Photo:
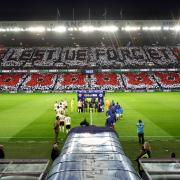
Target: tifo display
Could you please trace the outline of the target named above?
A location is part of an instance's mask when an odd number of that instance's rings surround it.
[[[128,72],[130,73],[115,74],[117,73],[100,73],[88,75],[83,74],[79,73],[57,74],[47,73],[49,74],[42,74],[38,73],[26,74],[21,73],[19,74],[0,74],[0,92],[7,92],[11,91],[18,92],[16,91],[32,92],[39,91],[50,92],[54,91],[54,92],[71,90],[72,91],[81,89],[82,90],[107,90],[112,91],[116,90],[125,91],[129,90],[134,91],[139,91],[137,90],[146,91],[152,91],[180,90],[180,72],[149,72],[151,73],[146,72],[134,73]]]
[[[52,48],[48,47],[38,47],[24,48],[20,47],[14,48],[0,48],[0,58],[1,62],[0,66],[6,69],[11,69],[12,67],[16,69],[40,69],[44,68],[51,69],[71,69],[81,69],[88,68],[86,69],[114,68],[176,68],[180,67],[180,48],[175,46],[171,47],[146,46],[140,47],[113,47],[109,46],[107,47],[61,47]]]

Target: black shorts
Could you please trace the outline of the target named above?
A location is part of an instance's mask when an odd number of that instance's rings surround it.
[[[64,126],[64,121],[60,121],[60,126]]]
[[[71,127],[71,125],[66,125],[66,129],[70,129]]]

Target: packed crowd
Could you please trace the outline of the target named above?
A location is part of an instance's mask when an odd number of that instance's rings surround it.
[[[95,74],[91,76],[91,82],[90,87],[93,89],[110,90],[116,90],[123,89],[123,84],[121,78],[122,77],[118,74],[110,73],[107,74],[99,73],[97,74]]]
[[[6,91],[8,92],[13,91],[17,91],[18,89],[19,88],[26,77],[28,75],[22,74],[0,74],[0,91]]]
[[[180,55],[179,47],[163,47],[147,46],[142,47],[117,47],[119,48],[111,47],[82,47],[72,48],[74,47],[52,48],[48,47],[26,48],[18,47],[20,48],[1,48],[0,53],[0,67],[4,69],[31,69],[52,68],[69,69],[96,68],[106,68],[110,69],[115,68],[169,68],[175,68],[180,67],[179,59]]]
[[[48,91],[53,90],[57,76],[56,74],[37,74],[35,73],[30,75],[24,80],[23,84],[22,82],[21,90],[26,91]]]
[[[86,80],[86,75],[78,73],[76,74],[69,73],[67,74],[58,75],[58,78],[57,83],[55,87],[55,90],[73,90],[82,89],[86,89],[88,88],[88,84]]]
[[[147,73],[142,72],[140,73],[127,73],[122,75],[125,83],[126,89],[157,89],[159,86],[158,85],[151,75]]]
[[[176,89],[180,88],[180,73],[174,73],[176,72],[170,73],[161,73],[157,72],[154,74],[157,80],[161,86],[162,88],[167,89]]]
[[[31,74],[0,74],[0,91],[7,91],[5,92],[14,91],[24,91],[28,92],[41,91],[63,91],[72,90],[72,91],[80,89],[83,90],[91,89],[92,90],[110,90],[108,91],[115,90],[140,90],[173,89],[180,89],[180,73],[176,72],[170,73],[172,72],[155,72],[153,73],[142,72],[138,73],[125,73],[121,74],[109,73],[102,73],[92,74],[89,78],[89,75],[82,74],[78,73],[58,74],[54,74],[50,73],[46,74],[40,74],[35,73]]]

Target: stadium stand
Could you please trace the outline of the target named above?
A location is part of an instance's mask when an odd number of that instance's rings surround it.
[[[123,89],[123,87],[121,77],[119,74],[109,73],[104,74],[102,73],[97,73],[99,74],[95,74],[92,76],[92,80],[91,85],[92,89],[96,89],[109,90],[118,90]]]
[[[83,74],[78,73],[78,74],[69,73],[67,74],[62,74],[58,76],[58,80],[56,86],[55,85],[55,90],[72,90],[83,89],[87,89],[87,83],[85,79],[87,77]]]
[[[34,73],[34,74],[29,75],[24,82],[21,88],[22,90],[29,91],[34,91],[38,90],[43,91],[48,91],[53,90],[55,83],[57,75],[55,74],[38,74]]]
[[[155,77],[161,86],[162,88],[167,89],[180,89],[180,74],[175,72],[171,73],[159,72],[157,72],[153,75],[155,75]]]
[[[3,91],[17,91],[19,86],[22,84],[23,80],[26,76],[27,75],[21,74],[0,74],[0,90]]]
[[[123,78],[125,83],[126,89],[133,89],[131,90],[136,89],[136,90],[139,89],[154,89],[158,88],[158,87],[157,83],[153,80],[150,74],[143,72],[139,73],[129,73],[123,74]]]
[[[180,90],[179,73],[173,70],[173,74],[169,69],[176,69],[180,67],[180,50],[178,46],[149,46],[133,47],[129,46],[125,47],[106,46],[76,47],[65,47],[18,47],[14,48],[8,47],[0,47],[0,64],[1,72],[8,73],[14,73],[12,74],[0,74],[0,91],[24,91],[28,92],[39,91],[60,91],[84,89],[99,89],[112,91],[117,90],[142,90],[146,91],[151,90],[162,90],[167,89]],[[93,72],[88,75],[88,73],[82,73],[90,68]],[[133,72],[135,68],[137,73]],[[124,71],[119,72],[122,68]],[[111,71],[114,69],[119,71]],[[70,71],[74,69],[76,71]],[[103,68],[106,71],[102,71]]]
[[[144,47],[144,49],[150,62],[152,63],[152,66],[157,68],[160,67],[160,68],[165,67],[172,68],[170,67],[175,67],[179,66],[178,60],[176,56],[173,53],[172,49],[168,47]]]
[[[172,48],[173,53],[174,53],[178,60],[180,60],[180,48],[178,47],[174,48]]]
[[[80,73],[68,73],[64,74],[50,73],[45,74],[43,73],[21,74],[23,73],[7,74],[0,74],[0,92],[17,91],[33,92],[36,91],[53,91],[80,90],[78,89],[84,90],[88,89],[95,90],[97,89],[113,91],[118,90],[145,90],[143,91],[154,90],[168,89],[179,90],[180,88],[180,73],[176,72],[138,72],[136,73],[130,72],[124,73],[119,74],[115,73],[100,73],[92,74],[89,79],[89,75]]]
[[[88,68],[111,68],[109,69],[116,68],[174,68],[180,67],[179,54],[179,49],[176,47],[163,47],[145,46],[143,47],[122,47],[118,48],[110,47],[81,47],[75,48],[71,47],[55,48],[44,47],[28,48],[1,48],[0,52],[1,68],[4,69],[33,69],[31,68],[40,69],[44,68],[61,69],[65,68],[68,69],[75,68],[79,69]]]

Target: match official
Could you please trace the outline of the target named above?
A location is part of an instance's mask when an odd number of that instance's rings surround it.
[[[139,120],[136,125],[137,129],[138,139],[140,144],[144,144],[144,122],[143,124],[142,120]]]

